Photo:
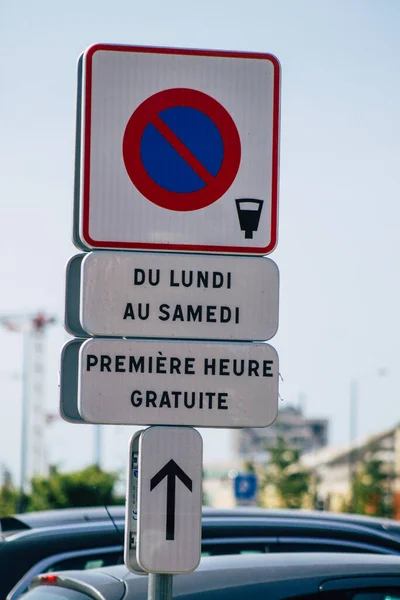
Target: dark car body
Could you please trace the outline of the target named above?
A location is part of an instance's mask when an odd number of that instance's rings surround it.
[[[284,554],[211,557],[203,559],[198,569],[191,574],[173,576],[173,596],[182,600],[386,600],[400,600],[400,557],[356,554]],[[28,600],[44,600],[56,597],[60,600],[147,600],[148,578],[133,575],[124,567],[112,567],[105,569],[55,574],[51,577],[41,575],[33,581],[30,591],[22,598]]]
[[[229,516],[209,515],[206,510],[203,517],[202,538],[202,555],[215,555],[244,553],[319,552],[341,552],[391,554],[400,555],[400,539],[378,530],[340,521],[334,524],[314,518],[309,519],[280,516],[247,515],[236,511],[229,512]],[[37,528],[6,535],[0,543],[0,562],[2,574],[0,578],[0,597],[14,600],[26,589],[33,577],[40,573],[69,569],[86,569],[123,563],[123,540],[124,522],[121,518],[110,520],[81,522],[65,525]]]

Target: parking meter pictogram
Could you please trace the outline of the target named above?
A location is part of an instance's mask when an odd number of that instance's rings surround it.
[[[245,239],[253,239],[253,232],[256,232],[258,229],[261,213],[264,201],[262,200],[245,198],[235,200],[241,230],[245,232]]]

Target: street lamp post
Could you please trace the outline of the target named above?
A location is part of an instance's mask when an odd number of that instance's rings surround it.
[[[358,491],[355,483],[357,467],[357,449],[355,448],[355,444],[358,434],[358,420],[359,414],[358,410],[359,406],[359,381],[354,378],[350,381],[349,392],[349,465],[349,483],[351,498],[351,506],[350,511],[355,512],[358,501]],[[376,377],[384,377],[388,374],[385,368],[379,368],[376,373]]]
[[[357,495],[357,486],[354,484],[356,476],[356,451],[353,447],[357,436],[358,406],[358,382],[354,379],[350,381],[350,387],[349,391],[350,397],[350,410],[349,417],[350,421],[349,434],[350,434],[349,439],[350,446],[349,453],[349,484],[351,496],[351,508],[350,512],[355,512],[358,500]]]
[[[27,464],[29,424],[29,386],[28,382],[29,362],[29,333],[26,329],[22,331],[23,343],[22,377],[22,394],[21,429],[21,449],[20,472],[20,483],[18,503],[18,512],[23,514],[25,507],[25,486],[27,478]]]

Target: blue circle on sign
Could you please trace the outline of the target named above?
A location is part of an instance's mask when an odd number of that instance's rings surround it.
[[[224,157],[224,149],[222,137],[218,128],[210,117],[201,111],[191,107],[183,106],[175,106],[161,111],[158,116],[167,127],[168,136],[161,132],[158,126],[159,121],[148,123],[143,132],[140,145],[140,153],[143,165],[147,173],[158,185],[171,192],[180,193],[191,193],[206,187],[206,183],[199,175],[193,165],[197,160],[214,178],[219,173]],[[185,148],[185,154],[189,153],[191,160],[187,161],[180,151],[182,143]]]

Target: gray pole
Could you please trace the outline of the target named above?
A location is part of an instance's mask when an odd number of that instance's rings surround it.
[[[28,431],[29,419],[29,354],[30,334],[30,330],[23,330],[23,354],[22,377],[22,416],[21,439],[20,479],[20,491],[18,505],[18,510],[21,514],[25,509],[25,491],[27,472],[27,453],[29,429]]]
[[[148,577],[148,600],[172,600],[173,575],[169,574],[154,574],[150,573]]]
[[[354,443],[357,436],[357,431],[358,409],[358,385],[356,380],[352,380],[350,383],[350,444]]]
[[[94,434],[94,464],[100,469],[101,469],[102,457],[102,435],[101,426],[99,425],[95,425]]]
[[[349,480],[350,490],[352,491],[351,504],[351,512],[354,512],[357,503],[356,490],[356,486],[352,489],[353,480],[355,479],[356,471],[356,450],[352,447],[356,439],[357,435],[358,405],[358,385],[356,380],[352,380],[350,383],[350,410],[349,414],[350,422],[350,434],[349,465]]]

